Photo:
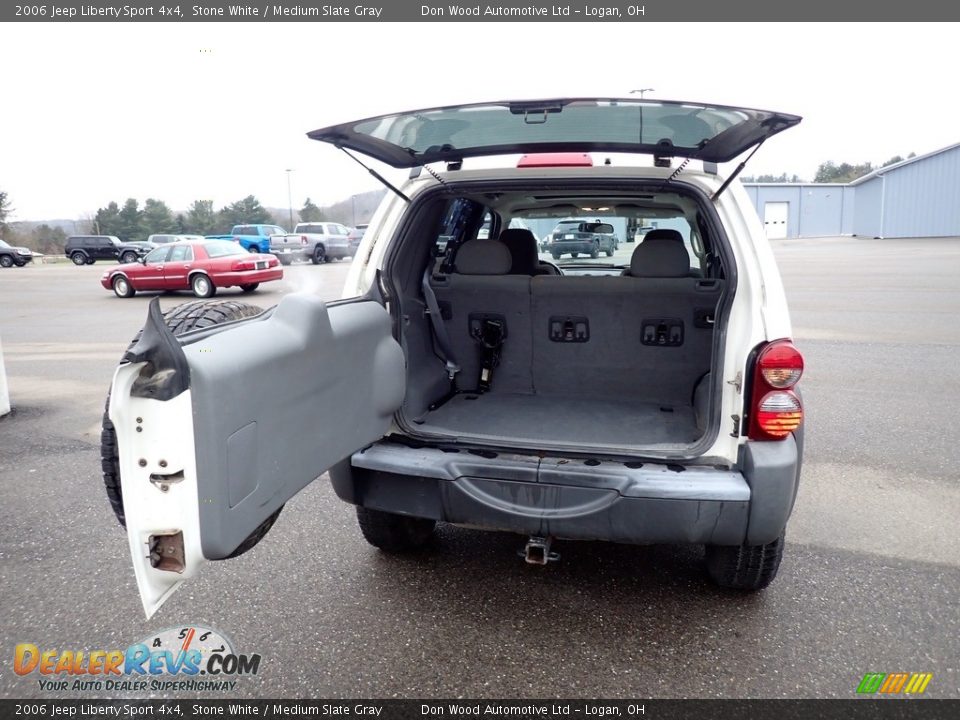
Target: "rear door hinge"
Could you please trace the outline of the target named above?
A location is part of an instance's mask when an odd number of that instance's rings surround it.
[[[742,372],[738,372],[734,378],[726,383],[733,385],[738,393],[739,394],[742,389]]]
[[[740,437],[740,416],[735,414],[730,416],[733,422],[733,428],[731,434],[730,432],[731,437],[737,438]]]

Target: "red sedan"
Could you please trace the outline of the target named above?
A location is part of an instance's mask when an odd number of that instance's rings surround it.
[[[211,298],[219,288],[238,286],[245,293],[253,292],[263,282],[282,279],[283,271],[277,258],[271,255],[247,253],[238,243],[220,240],[204,240],[172,243],[157,248],[145,256],[139,264],[125,264],[111,269],[102,275],[101,284],[105,289],[112,290],[120,297],[131,297],[138,291],[191,290],[198,298]]]

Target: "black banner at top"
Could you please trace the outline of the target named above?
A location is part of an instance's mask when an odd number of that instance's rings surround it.
[[[316,0],[262,0],[227,2],[220,0],[130,0],[28,0],[0,5],[0,21],[29,22],[434,22],[650,22],[677,21],[743,22],[762,21],[946,21],[960,19],[960,4],[933,0],[912,0],[908,3],[895,0],[805,0],[801,2],[772,2],[768,0],[650,0],[586,2],[527,0],[501,0],[497,2],[439,2],[428,0],[363,0],[359,2],[335,2]],[[718,30],[718,41],[722,39],[722,30]]]
[[[222,699],[218,700],[0,700],[0,717],[5,718],[171,718],[178,720],[194,720],[198,718],[361,718],[365,720],[392,720],[465,718],[472,720],[664,720],[944,720],[959,717],[960,700],[928,700],[915,699],[810,700],[435,700],[319,700]]]

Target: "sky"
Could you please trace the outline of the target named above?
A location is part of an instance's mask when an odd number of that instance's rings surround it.
[[[922,154],[960,141],[960,97],[951,78],[957,67],[957,24],[559,23],[301,23],[49,23],[0,25],[0,190],[9,193],[13,221],[89,217],[112,200],[155,198],[182,212],[196,199],[212,200],[216,209],[253,193],[267,207],[288,208],[288,187],[295,208],[308,197],[322,206],[380,186],[368,173],[336,149],[305,137],[309,130],[373,115],[441,105],[509,99],[583,96],[622,97],[639,88],[654,88],[645,97],[756,107],[803,115],[803,123],[768,141],[748,164],[745,174],[788,173],[811,179],[821,161],[879,164],[895,155]],[[393,170],[385,175],[399,181],[407,173]]]

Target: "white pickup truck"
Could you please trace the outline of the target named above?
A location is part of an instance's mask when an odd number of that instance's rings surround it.
[[[351,243],[348,238],[349,228],[335,222],[307,222],[297,224],[293,233],[270,236],[270,252],[279,258],[282,264],[288,265],[295,259],[311,260],[315,265],[334,259],[353,257],[358,243]]]

